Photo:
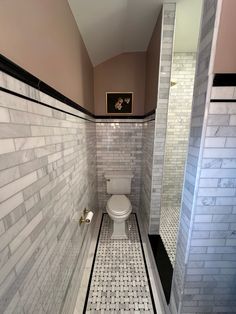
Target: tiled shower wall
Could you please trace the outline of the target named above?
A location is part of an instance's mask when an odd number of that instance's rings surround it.
[[[165,143],[167,124],[167,117],[169,94],[172,59],[172,54],[174,34],[175,19],[176,3],[163,3],[162,26],[162,39],[160,58],[160,69],[156,111],[155,115],[155,136],[153,154],[153,162],[151,196],[151,200],[149,220],[149,234],[158,234],[159,230],[161,207],[161,202],[162,184],[164,164]]]
[[[57,313],[62,309],[63,301],[76,265],[81,265],[92,227],[84,225],[79,226],[75,212],[81,213],[85,206],[96,211],[97,206],[96,183],[96,150],[95,123],[84,119],[85,115],[81,114],[82,118],[77,116],[78,111],[73,109],[58,101],[3,73],[0,73],[1,86],[25,96],[30,97],[32,101],[1,91],[0,93],[0,212],[0,313],[10,313],[17,309],[17,313]],[[32,100],[38,100],[55,108],[49,108]],[[61,112],[56,108],[60,108],[70,113]]]
[[[232,87],[213,87],[211,95],[211,102],[206,104],[206,108],[207,114],[204,120],[204,127],[202,145],[202,152],[199,165],[200,171],[199,178],[197,182],[198,188],[196,192],[196,201],[193,212],[193,223],[190,233],[191,240],[189,246],[189,253],[186,265],[186,273],[181,313],[236,313],[236,302],[235,297],[236,289],[236,205],[236,102],[236,86]]]
[[[184,174],[185,164],[187,153],[191,114],[193,89],[195,70],[195,65],[196,53],[174,53],[173,58],[171,76],[171,82],[176,84],[171,87],[170,90],[168,109],[167,130],[166,135],[165,151],[164,168],[161,202],[160,234],[163,241],[169,257],[174,266],[176,247],[176,242],[178,230],[178,224]]]
[[[194,196],[196,180],[199,174],[198,169],[198,162],[202,132],[204,118],[209,76],[208,75],[211,52],[212,42],[217,4],[217,0],[210,0],[203,3],[203,12],[202,25],[199,44],[199,54],[197,59],[196,74],[193,96],[193,102],[190,131],[190,135],[187,160],[186,165],[185,178],[181,208],[179,233],[177,242],[176,261],[173,275],[171,300],[170,302],[172,309],[178,309],[183,303],[185,307],[181,313],[203,312],[198,308],[190,308],[195,305],[197,300],[193,299],[196,292],[195,287],[203,278],[203,273],[198,273],[198,268],[203,266],[202,261],[190,261],[191,265],[197,268],[186,272],[186,260],[189,253],[196,254],[206,253],[200,244],[201,240],[198,242],[194,238],[197,234],[193,232],[191,240],[189,237],[189,232],[193,221],[192,219],[194,204]],[[204,222],[204,217],[199,217],[201,220],[198,229],[200,238],[201,234],[200,230],[204,230],[204,226],[207,221]],[[214,280],[214,276],[210,269],[206,270],[209,281]],[[214,240],[209,239],[208,245],[214,245]],[[204,295],[198,301],[204,301]],[[207,247],[207,240],[203,246]],[[190,249],[190,242],[192,245]],[[202,287],[205,286],[203,282]]]
[[[186,278],[184,284],[184,289],[182,307],[182,313],[236,313],[235,290],[236,266],[235,258],[236,246],[236,213],[235,209],[236,197],[236,87],[213,87],[210,104],[205,105],[208,112],[206,119],[204,120],[206,128],[203,133],[204,139],[201,144],[203,148],[200,163],[200,175],[197,182],[198,188],[196,195],[196,201],[193,212],[193,225],[190,231],[191,238],[188,257],[186,265]],[[225,99],[232,100],[225,103]],[[217,102],[213,101],[217,98]]]
[[[193,88],[195,71],[196,57],[196,53],[174,53],[173,57],[171,77],[171,81],[177,84],[170,88],[170,94],[168,108],[168,113],[167,128],[165,150],[164,173],[163,178],[163,183],[161,204],[161,208],[175,208],[180,206],[184,173],[184,169],[187,153],[188,142],[192,104]]]
[[[134,176],[132,183],[132,188],[131,195],[127,196],[130,198],[132,204],[133,210],[138,210],[140,203],[142,154],[142,129],[143,125],[140,120],[132,120],[122,119],[110,121],[110,120],[97,121],[96,126],[97,157],[97,171],[99,208],[105,212],[107,200],[111,196],[106,193],[106,182],[104,176],[105,171],[119,170],[132,171]]]

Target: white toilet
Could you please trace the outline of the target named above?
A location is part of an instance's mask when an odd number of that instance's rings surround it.
[[[125,194],[131,194],[131,181],[133,177],[132,173],[128,171],[114,171],[105,173],[105,177],[107,184],[107,193],[113,195],[109,199],[106,206],[106,210],[108,214],[113,221],[113,230],[112,239],[127,239],[126,228],[126,221],[132,211],[132,207],[130,201]]]

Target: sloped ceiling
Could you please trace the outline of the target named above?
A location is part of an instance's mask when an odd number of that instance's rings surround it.
[[[163,2],[163,0],[68,0],[70,6],[82,36],[92,62],[94,66],[112,57],[124,52],[145,51],[147,47]]]
[[[70,6],[87,49],[91,60],[94,66],[95,66],[115,56],[125,52],[146,51],[159,13],[164,2],[177,2],[175,41],[175,51],[182,52],[192,52],[197,51],[198,35],[200,20],[202,0],[131,0],[68,0]]]

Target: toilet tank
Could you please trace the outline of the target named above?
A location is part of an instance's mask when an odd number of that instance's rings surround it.
[[[106,181],[107,185],[107,193],[110,194],[122,195],[123,194],[130,194],[131,192],[131,181],[133,177],[133,175],[131,171],[114,171],[110,172],[106,172],[104,176],[105,176]]]

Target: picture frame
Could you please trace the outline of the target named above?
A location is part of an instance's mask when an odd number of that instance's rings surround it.
[[[107,92],[106,95],[106,113],[109,114],[119,114],[123,115],[128,114],[132,114],[133,104],[133,92]]]

